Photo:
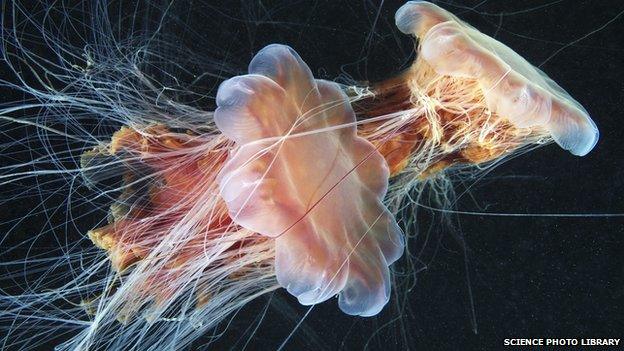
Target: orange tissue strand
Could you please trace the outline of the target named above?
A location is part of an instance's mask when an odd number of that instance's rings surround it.
[[[211,150],[204,152],[202,147],[203,143],[195,136],[187,134],[170,132],[164,125],[147,126],[142,132],[124,126],[113,135],[108,148],[94,150],[86,153],[92,157],[94,153],[106,156],[121,156],[120,160],[126,165],[123,171],[123,189],[118,201],[110,206],[110,224],[89,231],[88,235],[95,245],[107,251],[112,265],[116,271],[122,271],[148,255],[152,247],[158,244],[178,217],[184,215],[196,204],[202,192],[206,192],[214,182],[215,175],[227,154],[226,141]],[[223,202],[219,202],[216,207],[215,214],[207,225],[207,231],[229,225],[232,220],[227,216]],[[180,257],[188,254],[180,250]],[[197,246],[190,242],[188,247]]]
[[[473,79],[460,79],[439,75],[422,58],[417,58],[411,68],[398,76],[371,86],[372,94],[354,103],[354,108],[359,119],[365,121],[372,118],[385,115],[399,115],[400,117],[360,124],[358,133],[373,143],[389,164],[392,177],[404,171],[411,161],[419,161],[415,155],[420,148],[426,148],[433,159],[424,168],[408,169],[414,176],[425,179],[456,164],[480,164],[505,156],[531,140],[531,135],[538,139],[543,133],[538,129],[532,130],[518,128],[508,121],[492,111],[485,105],[483,91]]]

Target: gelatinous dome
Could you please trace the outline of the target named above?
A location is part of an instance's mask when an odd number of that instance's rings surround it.
[[[402,234],[393,216],[381,202],[388,188],[388,165],[374,146],[356,134],[355,115],[345,95],[335,83],[314,79],[308,67],[290,47],[279,45],[270,45],[259,52],[249,65],[249,74],[232,78],[219,87],[215,121],[220,130],[238,144],[219,174],[218,181],[231,218],[240,225],[263,235],[275,238],[275,270],[278,282],[305,305],[317,304],[339,293],[339,306],[346,314],[367,316],[376,315],[389,300],[390,286],[389,265],[402,255],[404,244]]]
[[[556,143],[573,154],[582,156],[590,152],[597,142],[599,135],[598,129],[584,108],[555,82],[508,47],[468,25],[447,11],[431,3],[419,1],[412,1],[402,6],[395,15],[396,26],[404,33],[413,35],[420,39],[420,55],[438,74],[477,80],[483,89],[486,102],[490,110],[508,119],[518,127],[541,127],[547,130]]]

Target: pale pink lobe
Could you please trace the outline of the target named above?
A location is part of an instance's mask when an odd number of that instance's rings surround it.
[[[420,39],[420,56],[439,74],[455,77],[476,79],[482,87],[487,104],[490,110],[507,119],[519,128],[543,127],[561,147],[576,155],[584,156],[595,146],[599,137],[598,129],[586,110],[555,82],[539,69],[532,65],[510,48],[465,23],[449,12],[433,4],[423,1],[411,1],[400,7],[395,16],[396,26],[404,33],[413,35]]]
[[[217,96],[216,123],[223,133],[236,142],[237,146],[224,166],[218,177],[222,196],[234,221],[244,227],[275,239],[276,251],[275,268],[278,282],[305,305],[317,304],[339,294],[339,307],[347,314],[369,316],[377,314],[389,300],[390,288],[389,265],[401,256],[404,246],[403,236],[393,216],[381,202],[387,190],[389,172],[385,160],[370,143],[356,135],[355,116],[345,95],[337,84],[314,79],[309,69],[293,49],[281,45],[270,45],[259,52],[250,63],[248,75],[233,78],[221,84]]]

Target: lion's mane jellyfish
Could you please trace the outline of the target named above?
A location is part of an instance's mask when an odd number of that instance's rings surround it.
[[[166,125],[125,128],[116,133],[107,149],[98,148],[83,155],[84,178],[96,182],[98,175],[88,169],[113,157],[124,169],[124,192],[111,208],[110,224],[88,233],[95,244],[106,250],[115,269],[135,277],[125,284],[129,298],[120,298],[124,318],[150,299],[164,306],[195,280],[192,290],[198,306],[237,306],[237,302],[283,286],[304,305],[316,304],[337,295],[340,308],[350,315],[375,316],[389,300],[390,284],[389,266],[401,256],[405,240],[393,216],[408,192],[452,168],[484,167],[522,148],[552,140],[576,155],[584,155],[594,147],[599,133],[585,110],[554,82],[506,46],[472,28],[448,12],[428,2],[408,2],[396,12],[396,24],[401,31],[418,39],[416,60],[410,68],[396,77],[366,86],[344,86],[314,78],[298,54],[288,46],[270,45],[259,52],[249,64],[249,74],[225,80],[218,90],[213,132],[200,135],[170,130]],[[149,187],[136,186],[148,181]]]
[[[401,257],[410,228],[394,218],[407,204],[418,205],[411,195],[459,170],[479,171],[516,152],[553,141],[576,155],[586,155],[598,141],[598,131],[586,111],[553,81],[506,46],[472,28],[447,11],[427,2],[408,2],[395,13],[399,30],[416,38],[416,59],[409,69],[385,81],[348,86],[317,79],[295,51],[284,45],[271,45],[259,51],[249,65],[248,74],[225,80],[218,89],[216,112],[206,113],[201,128],[186,130],[173,123],[129,123],[113,134],[109,142],[82,153],[81,170],[85,182],[94,188],[114,175],[122,175],[121,192],[109,209],[108,224],[88,231],[92,243],[106,251],[112,269],[100,293],[80,302],[92,318],[83,331],[64,346],[71,349],[86,348],[103,340],[112,348],[153,346],[166,339],[191,341],[258,296],[282,287],[307,306],[338,296],[338,305],[347,314],[369,316],[379,313],[390,298],[391,281],[390,265]],[[95,272],[109,262],[99,263],[89,270]],[[76,278],[87,287],[89,278]],[[70,292],[66,300],[76,299]]]

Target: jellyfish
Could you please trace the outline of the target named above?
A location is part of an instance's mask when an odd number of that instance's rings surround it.
[[[446,10],[426,1],[409,1],[394,16],[398,30],[415,38],[416,59],[406,71],[383,81],[348,85],[315,78],[310,68],[291,46],[272,44],[255,53],[245,74],[227,78],[218,88],[215,111],[199,111],[181,104],[160,119],[137,118],[114,131],[109,140],[81,151],[79,170],[81,181],[93,189],[103,189],[112,178],[120,178],[114,187],[119,194],[112,196],[105,223],[86,231],[99,256],[75,278],[70,288],[25,297],[28,303],[8,306],[17,315],[29,309],[48,311],[45,300],[63,292],[62,299],[76,303],[89,320],[77,325],[77,334],[58,347],[67,349],[181,347],[214,328],[256,298],[283,288],[302,305],[313,306],[337,297],[338,309],[351,316],[370,317],[379,314],[390,301],[393,280],[392,265],[405,254],[407,228],[396,217],[412,196],[451,170],[482,170],[524,150],[554,142],[575,155],[584,156],[596,145],[599,131],[586,110],[549,77],[505,45],[471,27]],[[77,106],[103,103],[76,98]],[[200,117],[187,124],[176,122],[188,115]],[[139,80],[149,86],[150,82],[139,75]]]

